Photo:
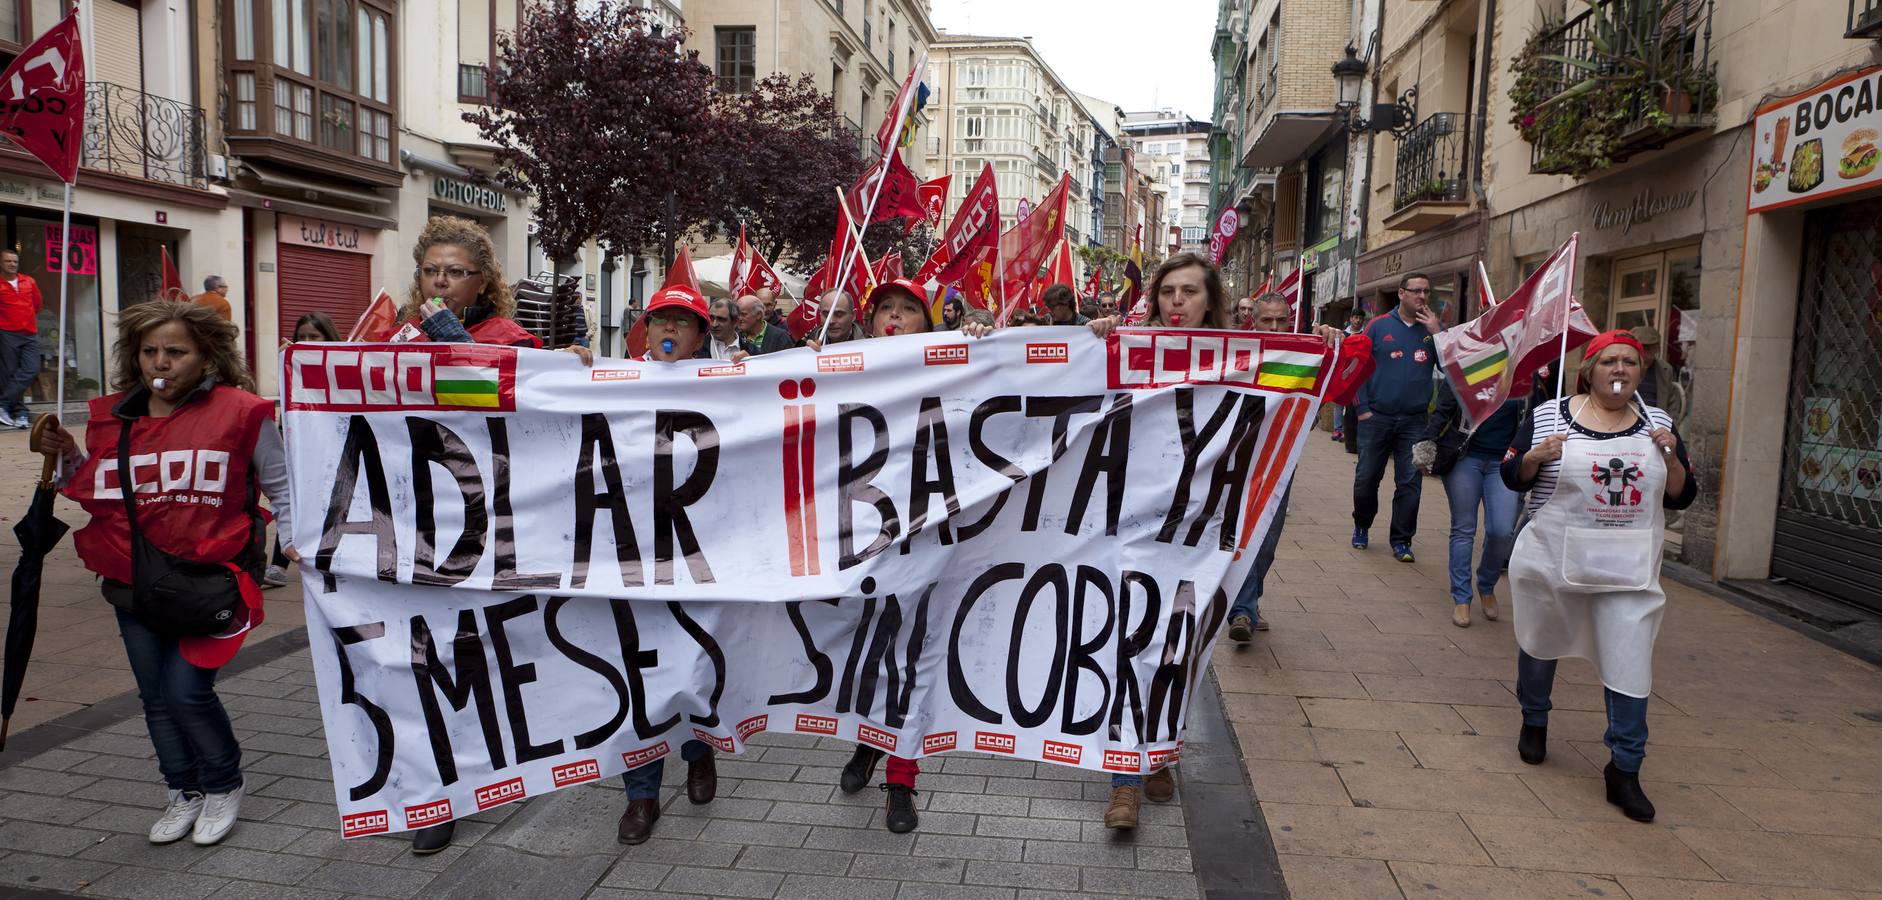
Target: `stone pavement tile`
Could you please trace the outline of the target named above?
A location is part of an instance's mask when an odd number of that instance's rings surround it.
[[[1882,896],[1874,893],[1760,885],[1735,884],[1713,881],[1696,881],[1636,876],[1623,876],[1618,880],[1633,900],[1687,900],[1701,896],[1709,900],[1858,900]]]
[[[1220,695],[1226,718],[1232,723],[1256,723],[1264,725],[1298,726],[1306,724],[1307,720],[1297,697],[1286,693],[1242,693],[1225,691]]]
[[[332,778],[332,769],[329,760],[286,754],[260,753],[249,753],[245,746],[243,766],[245,772],[270,774],[318,780]]]
[[[1378,859],[1431,861],[1471,865],[1490,864],[1490,860],[1458,815],[1444,812],[1330,807],[1264,803],[1262,807],[1279,853]]]
[[[1592,870],[1605,875],[1638,874],[1700,879],[1713,878],[1716,873],[1678,839],[1670,828],[1632,822],[1621,818],[1607,823],[1466,814],[1463,818],[1499,867],[1584,872]]]
[[[1469,730],[1463,718],[1446,705],[1397,701],[1309,698],[1300,702],[1313,727],[1352,728],[1408,733],[1419,732],[1461,734]]]
[[[224,839],[223,846],[272,852],[282,850],[307,833],[308,829],[295,826],[249,821],[242,817],[238,826]]]
[[[1020,863],[973,860],[967,862],[963,881],[968,884],[1026,888],[1063,889],[1075,886],[1079,883],[1080,871],[1077,867],[1027,862]]]
[[[1650,738],[1642,773],[1644,778],[1697,784],[1757,786],[1764,787],[1792,787],[1790,783],[1742,750],[1655,745]],[[1596,767],[1606,766],[1611,755],[1606,746],[1598,742],[1570,742],[1574,749]]]
[[[694,808],[669,800],[655,827],[655,833],[672,840],[697,841],[708,825],[715,821],[707,815],[690,815]],[[582,852],[594,853],[604,848],[610,838],[618,843],[618,816],[613,827],[604,828],[599,822],[582,821],[593,833],[580,841],[576,846],[550,851],[559,855]],[[743,843],[736,840],[731,840],[724,843]]]
[[[982,886],[911,883],[901,883],[895,895],[895,900],[1015,900],[1017,892],[1011,888]]]
[[[1411,769],[1372,768],[1360,766],[1341,769],[1340,775],[1354,806],[1381,808],[1412,809],[1519,816],[1550,816],[1549,810],[1512,774],[1449,771],[1425,768]]]
[[[961,753],[951,753],[940,756],[937,770],[949,774],[995,776],[1014,778],[1032,778],[1040,764],[1018,759],[1008,759]]]
[[[709,842],[794,847],[803,847],[811,827],[788,823],[732,821],[710,819],[698,837],[699,840]]]
[[[471,847],[461,860],[426,886],[423,892],[428,896],[453,898],[503,900],[521,897],[559,898],[581,896],[597,884],[612,862],[610,857],[590,856],[548,858],[519,852],[510,848],[486,845]]]
[[[1033,799],[1030,814],[1034,818],[1061,819],[1073,819],[1083,821],[1101,821],[1107,804],[1102,801],[1077,801],[1049,799]],[[1140,821],[1147,824],[1159,824],[1182,825],[1182,810],[1179,796],[1176,801],[1168,803],[1144,802],[1141,807]]]
[[[742,848],[736,845],[703,843],[667,839],[656,835],[645,843],[625,848],[615,842],[620,859],[641,863],[702,867],[731,867]]]
[[[1020,779],[989,777],[985,797],[1039,798],[1050,799],[1079,799],[1085,796],[1084,782],[1069,780]],[[1052,767],[1042,766],[1043,769]]]
[[[1389,865],[1405,897],[1493,897],[1502,900],[1549,900],[1572,896],[1625,897],[1618,881],[1601,875],[1474,866],[1457,866],[1402,862],[1394,862]]]
[[[1404,676],[1415,676],[1421,673],[1405,655],[1392,653],[1361,653],[1299,648],[1288,646],[1276,646],[1271,649],[1274,657],[1282,669],[1295,669],[1360,673],[1377,673]]]
[[[1790,784],[1800,788],[1873,794],[1882,793],[1882,766],[1873,756],[1855,753],[1817,751],[1813,748],[1790,745],[1775,745],[1746,751],[1756,760],[1775,772]],[[1875,740],[1882,743],[1882,729],[1869,729],[1876,732]]]
[[[1698,828],[1680,828],[1675,834],[1728,881],[1803,887],[1875,890],[1882,885],[1882,840],[1869,838],[1734,831]]]
[[[1772,831],[1882,838],[1882,805],[1871,795],[1837,792],[1734,786],[1715,786],[1712,790],[1762,828]]]
[[[1082,872],[1081,887],[1089,894],[1119,894],[1139,898],[1184,898],[1188,900],[1197,900],[1199,893],[1195,876],[1189,873],[1093,868]]]
[[[1280,668],[1272,652],[1272,642],[1266,640],[1260,633],[1248,643],[1238,643],[1229,639],[1225,628],[1215,646],[1212,657],[1213,664],[1218,666],[1268,670]],[[1268,599],[1264,597],[1260,606],[1264,613],[1271,608]]]
[[[623,861],[614,864],[602,878],[600,885],[606,887],[639,890],[654,890],[667,876],[673,867],[669,865]]]
[[[1384,861],[1372,859],[1350,859],[1282,853],[1278,858],[1287,887],[1293,897],[1318,900],[1377,900],[1401,896],[1393,875]]]
[[[1135,828],[1125,832],[1106,828],[1101,821],[1080,822],[1081,832],[1079,840],[1089,844],[1109,844],[1115,842],[1129,843],[1137,849],[1137,867],[1167,869],[1169,866],[1147,866],[1144,861],[1146,852],[1163,852],[1188,846],[1187,832],[1181,826],[1140,824]],[[1191,871],[1187,866],[1182,871]]]
[[[1295,629],[1377,631],[1362,612],[1319,613],[1313,612],[1292,613],[1264,611],[1264,618],[1269,619],[1272,628]]]
[[[86,667],[82,666],[49,664],[71,672],[62,676],[47,672],[28,671],[38,677],[28,677],[22,688],[22,693],[38,702],[54,702],[83,705],[94,704],[126,692],[125,670]],[[35,670],[42,664],[35,658]]]
[[[1882,741],[1877,741],[1874,726],[1838,725],[1786,725],[1785,730],[1788,735],[1796,737],[1817,748],[1832,754],[1870,757],[1877,763],[1882,763]]]
[[[1591,711],[1605,714],[1606,703],[1604,690],[1600,684],[1571,684],[1558,678],[1552,689],[1550,699],[1555,711]],[[1512,677],[1506,677],[1501,682],[1513,698],[1517,681]]]
[[[846,828],[859,829],[866,826],[876,814],[874,809],[868,807],[823,805],[806,803],[778,803],[773,806],[768,821],[818,826],[835,826]]]
[[[661,890],[665,892],[704,894],[721,897],[768,898],[774,896],[786,877],[782,873],[695,868],[677,865],[662,883]]]
[[[935,857],[867,854],[857,854],[848,872],[851,877],[904,881],[947,883],[953,884],[961,882],[966,860]]]
[[[1282,759],[1324,762],[1345,766],[1351,765],[1410,767],[1420,764],[1397,734],[1387,731],[1323,728],[1249,728],[1237,726],[1235,730],[1237,741],[1244,756],[1249,759]]]
[[[858,879],[836,876],[825,876],[805,874],[792,874],[787,876],[775,895],[782,900],[884,900],[893,896],[898,886],[895,882]]]
[[[1139,869],[1150,870],[1182,872],[1194,872],[1194,861],[1191,851],[1187,849],[1139,846],[1137,850],[1137,864]]]
[[[912,851],[913,855],[917,856],[1008,861],[1020,861],[1023,851],[1020,840],[998,838],[949,835],[923,834],[918,832]]]
[[[338,827],[339,815],[332,801],[323,803],[309,802],[293,802],[267,819],[271,823],[292,825],[319,830],[336,831]]]
[[[803,846],[812,849],[844,850],[856,852],[909,854],[914,846],[918,833],[893,834],[881,829],[862,829],[813,826]]]
[[[1514,738],[1498,736],[1440,734],[1402,734],[1401,738],[1424,767],[1456,771],[1473,771],[1526,774],[1535,772],[1597,778],[1601,771],[1569,748],[1553,742],[1544,763],[1538,766],[1527,765],[1518,757]]]
[[[0,794],[0,819],[71,825],[105,808],[104,803],[13,791]]]
[[[970,835],[974,834],[976,816],[968,813],[946,813],[923,810],[920,813],[919,830],[926,833],[941,835]],[[870,829],[886,831],[883,819],[886,814],[886,809],[879,809],[872,812],[872,816],[865,827]]]
[[[782,765],[830,767],[845,766],[853,754],[835,750],[828,750],[815,747],[780,746],[763,746],[753,743],[752,748],[756,753],[748,752],[743,758],[753,761]]]
[[[1458,628],[1450,622],[1447,614],[1443,620],[1407,610],[1403,612],[1370,613],[1366,617],[1379,632],[1389,635],[1433,635],[1447,637]]]
[[[95,754],[89,754],[60,747],[56,747],[41,752],[15,765],[50,771],[62,771],[92,758]],[[15,728],[12,733],[18,733],[20,729]]]
[[[1556,709],[1549,714],[1548,735],[1551,743],[1569,740],[1601,740],[1607,728],[1605,712]],[[1491,707],[1457,704],[1452,708],[1465,718],[1472,731],[1478,734],[1514,738],[1520,733],[1522,722],[1520,710],[1504,706]],[[1650,714],[1649,726],[1652,740],[1657,747],[1660,737]]]
[[[1117,832],[1113,840],[1106,843],[1073,843],[1029,840],[1025,842],[1023,859],[1027,864],[1036,863],[1089,867],[1096,866],[1119,868],[1133,868],[1136,863],[1136,850],[1126,833]]]
[[[1510,678],[1516,670],[1513,652],[1506,658],[1486,658],[1467,655],[1453,646],[1449,650],[1406,653],[1404,658],[1423,676],[1430,677],[1491,679],[1500,680]]]
[[[322,731],[322,722],[318,719],[299,718],[290,716],[258,712],[236,714],[232,719],[233,726],[239,729],[246,729],[300,736],[316,735]]]
[[[755,780],[740,780],[728,792],[725,779],[721,779],[719,796],[791,802],[805,804],[825,804],[837,789],[834,784],[817,784]]]
[[[321,859],[374,864],[385,864],[409,851],[410,838],[402,835],[372,836],[345,840],[341,838],[337,828],[330,828],[310,830],[284,848],[282,852]]]
[[[207,876],[125,866],[121,866],[84,888],[86,895],[125,898],[129,900],[203,900],[230,882],[224,879]]]
[[[1029,809],[1029,799],[1022,796],[1007,796],[996,793],[978,794],[943,793],[938,792],[930,795],[927,809],[938,812],[956,812],[995,816],[1027,816]]]
[[[1330,764],[1315,762],[1270,760],[1248,760],[1246,766],[1256,799],[1263,803],[1294,803],[1351,807],[1353,802],[1341,780],[1340,772]]]
[[[1702,785],[1655,781],[1643,780],[1643,788],[1656,807],[1656,823],[1671,826],[1702,826],[1755,831],[1758,826],[1716,793],[1716,789]],[[1519,776],[1557,818],[1602,822],[1621,822],[1623,818],[1619,810],[1606,802],[1604,781],[1531,772]]]
[[[1040,819],[1016,816],[978,815],[972,834],[988,837],[1052,840],[1079,840],[1081,832],[1079,821],[1066,819]],[[922,827],[927,828],[928,816],[922,818]]]
[[[345,861],[330,861],[303,880],[302,886],[377,897],[406,898],[418,895],[435,877],[432,873]]]
[[[89,847],[78,855],[83,858],[155,869],[183,871],[213,855],[215,848],[198,847],[187,839],[164,845],[153,845],[148,840],[148,821],[145,828],[134,834],[113,834]]]
[[[1397,675],[1367,673],[1356,676],[1372,699],[1447,704],[1518,707],[1516,696],[1495,680],[1436,677],[1408,677]]]
[[[760,846],[748,846],[741,851],[734,864],[735,868],[788,873],[823,874],[848,870],[856,855],[848,852]],[[614,886],[631,886],[615,881],[612,875],[604,883]]]
[[[282,853],[269,853],[237,848],[219,847],[205,859],[191,866],[189,871],[199,874],[291,885],[298,882],[323,864],[321,860]]]
[[[321,781],[292,777],[277,777],[274,781],[253,791],[253,796],[270,797],[314,803],[333,802],[335,795],[331,780]]]
[[[1654,692],[1688,716],[1727,719],[1751,719],[1760,721],[1808,724],[1850,724],[1839,715],[1851,708],[1851,704],[1831,698],[1819,698],[1810,693],[1796,694],[1771,693],[1743,686],[1737,682],[1722,683],[1707,679],[1705,688],[1662,680]]]
[[[242,881],[232,881],[210,896],[209,900],[340,900],[345,895],[335,892]]]
[[[719,759],[716,763],[716,769],[721,778],[753,779],[790,782],[798,772],[799,766],[751,761],[735,757]]]
[[[96,779],[86,776],[13,767],[0,770],[0,792],[27,792],[41,795],[60,796],[68,795],[93,783]]]
[[[315,758],[326,758],[327,746],[324,740],[316,738],[269,733],[260,733],[242,742],[245,751],[251,750],[290,754]]]

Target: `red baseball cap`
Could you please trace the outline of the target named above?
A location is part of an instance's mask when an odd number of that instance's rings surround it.
[[[224,562],[225,566],[235,573],[243,602],[242,607],[238,608],[236,621],[222,633],[204,637],[184,637],[179,640],[179,651],[185,660],[198,668],[216,669],[226,665],[240,649],[248,632],[263,623],[264,619],[261,591],[251,576],[233,562]]]
[[[700,292],[684,285],[675,285],[661,290],[655,294],[646,307],[646,315],[663,308],[679,307],[697,316],[702,330],[708,327],[708,308],[706,300]]]
[[[1626,330],[1617,329],[1605,332],[1591,339],[1584,350],[1584,359],[1593,359],[1603,350],[1611,345],[1618,344],[1629,346],[1636,350],[1637,354],[1644,354],[1643,344],[1633,334]]]
[[[924,312],[922,318],[924,325],[924,331],[932,331],[934,325],[929,319],[927,311],[928,303],[920,286],[908,279],[896,279],[879,283],[870,293],[866,304],[872,316],[878,302],[888,296],[897,293],[904,294],[913,300]]]

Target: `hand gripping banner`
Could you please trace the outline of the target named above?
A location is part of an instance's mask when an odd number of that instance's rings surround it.
[[[796,732],[865,743],[907,758],[963,749],[1113,772],[1148,772],[1176,760],[1195,686],[1311,425],[1329,369],[1327,348],[1312,336],[1127,328],[1101,341],[1084,328],[1033,327],[974,341],[952,333],[906,336],[756,357],[742,363],[597,360],[591,370],[567,354],[465,344],[297,344],[284,353],[285,415],[295,511],[293,542],[304,558],[308,627],[345,836],[407,830],[626,771],[700,740],[733,754],[760,730]]]

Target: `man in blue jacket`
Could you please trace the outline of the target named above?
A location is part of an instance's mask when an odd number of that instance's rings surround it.
[[[1409,564],[1415,560],[1411,547],[1422,485],[1420,472],[1413,463],[1412,448],[1425,432],[1434,393],[1434,372],[1437,364],[1434,336],[1441,328],[1440,320],[1428,305],[1432,281],[1423,273],[1410,273],[1401,278],[1396,309],[1373,319],[1363,329],[1371,342],[1376,370],[1359,392],[1355,404],[1359,457],[1355,473],[1352,547],[1365,550],[1369,544],[1369,530],[1378,512],[1380,486],[1388,455],[1393,461],[1395,480],[1389,537],[1395,559]]]

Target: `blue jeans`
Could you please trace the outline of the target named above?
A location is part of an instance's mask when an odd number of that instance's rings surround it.
[[[1335,432],[1340,432],[1344,430],[1343,425],[1344,421],[1345,407],[1335,405],[1335,414],[1333,418],[1333,427]]]
[[[36,333],[0,331],[0,409],[18,416],[24,416],[28,411],[22,400],[25,392],[42,369]]]
[[[1510,554],[1519,496],[1503,483],[1500,473],[1500,460],[1463,455],[1444,479],[1451,515],[1449,570],[1453,600],[1459,605],[1472,601],[1471,562],[1480,504],[1483,510],[1484,547],[1477,569],[1476,590],[1479,595],[1491,595]]]
[[[1396,415],[1374,412],[1357,423],[1359,461],[1355,472],[1353,518],[1356,529],[1366,530],[1371,527],[1379,509],[1379,490],[1388,457],[1393,462],[1395,480],[1389,541],[1393,544],[1410,544],[1416,531],[1416,522],[1422,485],[1422,473],[1412,464],[1412,446],[1423,436],[1427,417],[1422,414]]]
[[[226,712],[213,688],[218,670],[199,668],[182,658],[177,640],[153,633],[123,609],[117,609],[117,619],[162,776],[169,789],[205,793],[227,793],[242,785],[241,751]]]
[[[1111,787],[1114,788],[1125,786],[1142,788],[1144,780],[1144,776],[1136,774],[1113,774],[1111,777]]]
[[[1256,617],[1265,579],[1273,563],[1277,546],[1284,526],[1292,484],[1281,499],[1273,519],[1258,550],[1253,568],[1241,586],[1234,602],[1229,611],[1230,622],[1238,615],[1247,615],[1252,619]]]
[[[1648,738],[1647,699],[1630,697],[1603,687],[1608,725],[1603,741],[1610,751],[1614,765],[1623,772],[1638,773],[1644,759],[1644,748]],[[1517,692],[1525,725],[1546,726],[1552,704],[1550,699],[1557,665],[1556,660],[1540,660],[1519,649]]]
[[[622,774],[622,778],[629,800],[657,799],[661,782],[663,777],[665,756]],[[697,740],[687,740],[682,744],[680,755],[684,761],[691,762],[706,758],[712,751],[707,744]]]

